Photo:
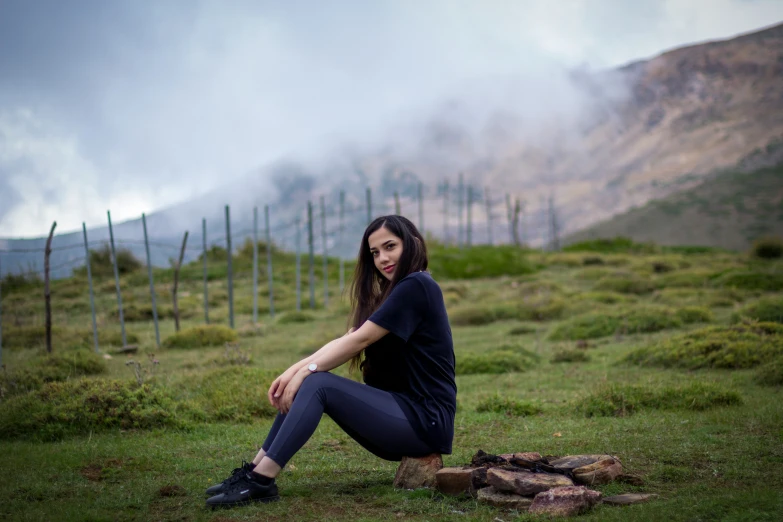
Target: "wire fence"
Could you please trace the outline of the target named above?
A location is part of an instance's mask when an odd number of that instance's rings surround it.
[[[271,247],[296,253],[296,310],[302,309],[301,257],[307,250],[308,266],[309,306],[315,308],[314,259],[317,254],[323,258],[323,306],[329,306],[328,256],[339,258],[339,291],[345,286],[344,259],[355,255],[366,225],[376,217],[388,214],[402,215],[411,219],[425,236],[460,248],[483,244],[529,244],[534,238],[546,249],[559,249],[558,213],[552,196],[531,213],[524,200],[507,193],[493,198],[488,187],[481,189],[465,183],[461,176],[455,187],[446,181],[428,190],[420,183],[401,196],[400,191],[374,201],[373,189],[367,187],[363,194],[347,194],[343,190],[331,200],[322,195],[316,205],[312,200],[293,211],[291,205],[266,205],[263,210],[263,224],[259,225],[258,207],[253,207],[252,218],[232,218],[243,227],[232,231],[231,207],[226,205],[223,223],[209,223],[202,217],[200,234],[182,231],[192,239],[189,245],[173,235],[152,238],[148,235],[147,218],[143,214],[140,222],[127,222],[118,226],[125,230],[142,225],[143,233],[133,237],[115,237],[110,212],[107,212],[108,228],[89,231],[89,235],[101,238],[89,240],[86,225],[82,226],[82,234],[56,234],[52,240],[49,274],[53,278],[69,277],[73,271],[86,266],[93,319],[95,350],[99,350],[90,264],[91,251],[100,248],[110,249],[116,285],[117,302],[123,345],[127,343],[117,263],[117,248],[127,250],[147,263],[157,343],[160,344],[152,266],[176,266],[175,256],[181,253],[185,263],[203,258],[204,310],[205,322],[209,323],[207,259],[209,251],[216,248],[229,250],[227,281],[228,285],[229,325],[234,328],[232,256],[249,241],[253,246],[253,322],[258,322],[259,233],[261,229],[267,248],[266,256],[270,315],[275,316]],[[27,241],[35,245],[0,250],[0,362],[2,355],[2,284],[9,276],[46,277],[43,269],[39,269],[36,256],[44,266],[45,238]]]

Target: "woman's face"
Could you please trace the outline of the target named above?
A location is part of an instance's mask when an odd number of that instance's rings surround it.
[[[384,227],[382,227],[370,235],[368,239],[369,248],[373,258],[375,266],[386,279],[392,280],[395,272],[397,263],[401,256],[403,251],[402,240]]]

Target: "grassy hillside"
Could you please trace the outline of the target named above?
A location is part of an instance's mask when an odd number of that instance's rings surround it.
[[[733,253],[650,253],[634,246],[619,252],[573,252],[546,254],[505,249],[445,250],[433,245],[433,273],[443,289],[452,325],[457,359],[458,407],[453,455],[443,457],[447,466],[464,465],[479,448],[489,452],[537,451],[543,454],[608,453],[619,457],[626,471],[641,478],[643,485],[616,483],[598,487],[603,493],[648,492],[660,494],[653,502],[628,508],[597,507],[585,520],[747,520],[775,520],[783,504],[783,477],[773,471],[783,458],[779,432],[783,422],[783,261],[754,261]],[[117,354],[119,327],[113,313],[112,279],[99,281],[100,327],[106,357],[92,354],[89,311],[82,277],[55,282],[55,354],[48,357],[42,350],[40,286],[3,287],[3,371],[0,378],[0,484],[0,518],[11,520],[458,520],[530,519],[467,500],[448,498],[430,490],[398,491],[391,486],[397,464],[378,460],[355,443],[327,418],[278,479],[283,501],[216,513],[204,509],[203,490],[255,453],[271,423],[274,412],[265,400],[266,387],[278,372],[346,330],[346,303],[334,294],[329,306],[297,314],[292,311],[292,260],[287,253],[276,252],[281,313],[252,326],[249,311],[251,281],[247,254],[237,258],[237,330],[228,330],[224,275],[217,251],[209,289],[214,326],[203,328],[199,264],[187,268],[182,301],[187,314],[181,334],[175,336],[172,318],[165,316],[161,326],[164,348],[156,349],[152,323],[141,314],[127,329],[140,348],[138,355]],[[123,275],[123,290],[138,310],[149,305],[144,271]],[[160,299],[166,299],[171,271],[158,271]]]
[[[664,199],[654,200],[643,206],[571,235],[566,240],[566,244],[595,238],[628,237],[640,242],[653,242],[664,245],[698,245],[718,247],[735,250],[746,250],[755,239],[762,236],[783,236],[783,163],[775,167],[761,169],[750,173],[734,172],[721,173],[705,181],[695,188],[674,194]]]

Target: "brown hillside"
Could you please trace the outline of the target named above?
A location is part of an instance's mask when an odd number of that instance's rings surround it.
[[[416,151],[399,152],[392,147],[356,160],[362,175],[403,183],[406,170],[429,180],[440,180],[448,176],[454,185],[459,170],[477,187],[490,186],[496,199],[508,190],[526,200],[528,225],[534,243],[539,242],[545,229],[544,200],[553,193],[564,233],[576,231],[654,199],[697,185],[707,174],[736,166],[743,159],[783,138],[783,24],[728,40],[684,47],[610,71],[573,74],[571,79],[591,110],[574,118],[553,118],[547,125],[528,130],[509,114],[496,114],[481,131],[461,127],[447,112],[429,125],[425,138]],[[433,207],[430,222],[441,219]],[[754,168],[766,166],[763,160],[747,167]]]

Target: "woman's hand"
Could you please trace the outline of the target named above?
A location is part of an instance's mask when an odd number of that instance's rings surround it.
[[[279,410],[280,410],[280,399],[288,385],[298,370],[301,364],[297,364],[292,366],[273,381],[268,391],[268,398],[272,406]]]
[[[283,392],[281,397],[278,398],[278,408],[281,413],[286,414],[289,412],[294,399],[300,387],[304,380],[311,372],[306,368],[302,368],[296,373],[288,383]]]

